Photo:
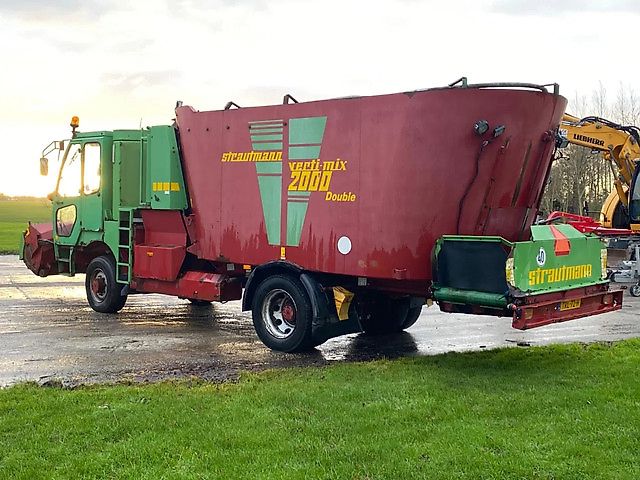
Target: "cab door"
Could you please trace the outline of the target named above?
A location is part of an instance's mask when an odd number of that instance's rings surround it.
[[[67,247],[76,245],[81,232],[79,217],[81,206],[82,176],[82,143],[76,142],[70,144],[65,154],[59,175],[56,190],[52,198],[53,210],[54,242],[56,247],[60,246]],[[56,248],[56,257],[60,258],[59,248]]]
[[[80,222],[82,232],[94,232],[96,235],[103,231],[103,201],[101,188],[102,174],[102,143],[97,140],[87,140],[82,145],[82,186],[81,197]],[[91,235],[91,237],[83,240],[91,240],[95,239],[95,235]],[[81,243],[84,238],[80,238]]]

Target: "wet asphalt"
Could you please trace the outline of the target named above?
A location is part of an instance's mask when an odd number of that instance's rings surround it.
[[[97,314],[86,304],[83,274],[72,278],[57,276],[42,279],[34,275],[14,256],[0,256],[0,387],[24,381],[70,385],[124,381],[150,381],[194,377],[215,381],[234,380],[243,372],[297,366],[325,365],[329,363],[436,354],[451,351],[470,351],[512,346],[516,348],[555,343],[610,341],[640,336],[640,300],[625,293],[625,304],[620,311],[522,332],[511,328],[510,319],[441,313],[437,306],[425,307],[418,322],[406,332],[390,336],[372,336],[354,334],[329,340],[312,352],[303,354],[287,354],[270,351],[255,336],[249,312],[242,312],[239,301],[196,308],[187,301],[163,295],[131,295],[120,314]]]

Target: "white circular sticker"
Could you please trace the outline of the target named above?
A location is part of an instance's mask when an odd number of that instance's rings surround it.
[[[352,246],[351,241],[348,236],[343,236],[341,237],[340,237],[337,243],[337,248],[340,253],[344,255],[348,254],[351,250]]]
[[[536,255],[536,260],[537,264],[541,267],[545,264],[546,260],[546,253],[543,247],[540,247],[540,249],[537,256]]]

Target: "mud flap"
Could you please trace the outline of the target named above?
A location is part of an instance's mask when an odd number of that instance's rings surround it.
[[[310,298],[313,312],[312,331],[313,344],[318,345],[331,338],[347,334],[361,332],[362,328],[353,307],[349,311],[349,317],[345,320],[339,320],[333,299],[329,297],[322,285],[318,282],[308,273],[301,273],[300,279]]]

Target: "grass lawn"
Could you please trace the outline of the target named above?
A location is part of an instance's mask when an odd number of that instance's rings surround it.
[[[29,199],[0,200],[0,254],[5,254],[9,253],[16,254],[18,253],[21,232],[25,230],[29,220],[35,223],[41,222],[50,221],[51,217],[51,210],[50,203],[46,199],[33,198]]]
[[[640,479],[640,339],[613,344],[573,345],[434,356],[247,375],[239,383],[219,385],[193,382],[86,387],[70,390],[23,385],[0,390],[0,476],[4,478],[181,478],[390,479],[433,478]]]

